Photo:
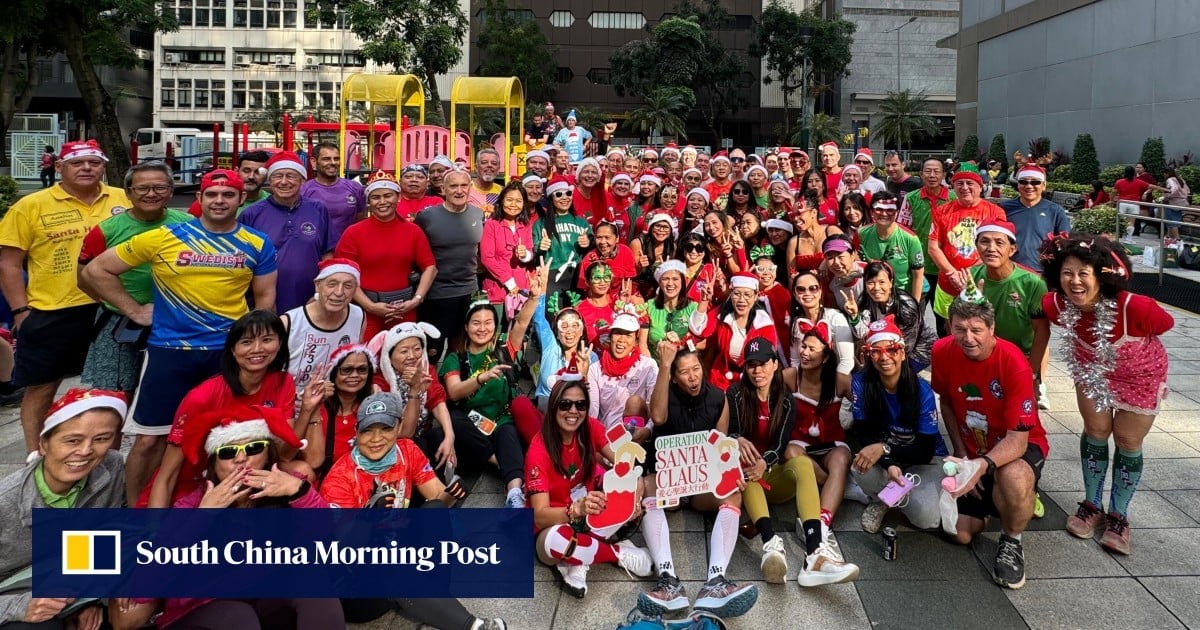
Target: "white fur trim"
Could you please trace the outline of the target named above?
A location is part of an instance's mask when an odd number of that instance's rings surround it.
[[[239,444],[258,439],[272,439],[273,435],[270,430],[266,421],[262,419],[254,419],[215,427],[210,432],[205,441],[205,452],[211,456],[219,447],[230,444]]]
[[[405,322],[390,329],[384,333],[385,337],[381,350],[379,360],[379,368],[390,388],[396,388],[397,378],[395,370],[390,361],[390,352],[402,341],[409,338],[419,338],[424,350],[427,346],[428,339],[441,339],[441,332],[434,326],[424,322]]]
[[[364,194],[368,196],[375,190],[382,189],[391,190],[397,193],[400,193],[400,187],[396,182],[384,179],[381,179],[370,183],[365,187]]]
[[[108,396],[95,396],[82,399],[63,407],[47,418],[40,435],[44,436],[55,427],[87,411],[95,409],[111,409],[117,412],[123,421],[128,410],[127,404],[119,398]]]
[[[678,273],[682,276],[686,277],[686,264],[682,261],[672,259],[664,262],[655,270],[654,275],[656,282],[660,281],[662,276],[667,272],[673,271]]]
[[[1016,242],[1017,238],[1014,232],[1002,226],[992,223],[987,223],[976,228],[974,235],[977,239],[981,234],[989,232],[1001,233],[1009,237],[1012,241]]]
[[[545,193],[548,195],[564,190],[570,190],[573,188],[566,180],[557,180],[552,183],[546,188]]]
[[[283,170],[291,170],[300,174],[303,178],[307,179],[307,172],[303,165],[298,162],[290,160],[281,160],[272,164],[268,169],[268,177],[277,172]]]
[[[759,289],[759,283],[758,279],[740,275],[734,275],[730,280],[730,284],[731,288],[747,288],[756,291]]]
[[[314,280],[321,280],[327,278],[332,275],[338,273],[347,273],[354,277],[357,283],[361,280],[359,271],[350,265],[342,264],[333,264],[321,269]]]
[[[1039,168],[1029,168],[1025,167],[1018,171],[1017,180],[1024,179],[1035,179],[1044,182],[1046,181],[1046,175],[1044,171]]]

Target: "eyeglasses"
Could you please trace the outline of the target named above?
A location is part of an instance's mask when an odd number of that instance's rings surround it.
[[[218,447],[215,453],[218,459],[223,460],[232,460],[237,458],[239,454],[243,453],[249,458],[264,452],[270,444],[270,440],[257,440],[245,444],[237,445],[229,445]]]
[[[891,345],[886,347],[878,346],[870,346],[866,348],[867,353],[870,358],[876,360],[882,358],[885,354],[889,357],[893,358],[899,355],[903,351],[903,347],[898,345]]]
[[[345,376],[355,374],[364,375],[368,373],[369,369],[368,365],[361,365],[357,366],[343,366],[338,368],[338,374]]]
[[[557,402],[557,409],[564,412],[569,411],[573,408],[577,411],[583,412],[589,410],[589,402],[585,400],[574,400],[562,399]]]
[[[795,288],[795,292],[800,293],[820,293],[820,284],[816,285],[811,285],[805,286],[797,285]]]
[[[170,191],[172,187],[165,185],[156,185],[152,186],[146,185],[148,186],[139,186],[131,187],[130,191],[140,195],[145,195],[150,193],[159,194],[164,194]]]
[[[739,195],[746,196],[750,195],[750,192],[742,189],[736,189],[732,191],[731,192],[732,195]]]
[[[563,191],[560,191],[549,194],[550,198],[559,198],[571,196],[570,192]]]
[[[647,158],[643,158],[643,162],[647,162],[656,163],[658,162],[658,158],[654,158],[646,157]]]
[[[756,265],[754,268],[757,273],[771,273],[777,271],[777,265],[770,263]]]
[[[1032,180],[1024,179],[1018,181],[1018,184],[1024,186],[1033,186],[1035,187],[1041,184],[1042,182],[1038,180]]]
[[[694,242],[690,243],[687,243],[683,245],[684,252],[691,252],[695,253],[704,252],[706,249],[706,245],[699,243]]]
[[[873,166],[873,162],[866,160],[855,160],[855,164],[867,166]]]

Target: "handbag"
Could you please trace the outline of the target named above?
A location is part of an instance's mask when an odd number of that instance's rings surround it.
[[[660,616],[646,616],[636,609],[630,612],[625,621],[618,626],[616,630],[726,630],[727,626],[721,618],[707,611],[696,611],[682,620],[665,620]]]
[[[399,302],[411,300],[414,295],[414,288],[411,286],[407,288],[393,291],[377,292],[363,289],[364,295],[373,302],[388,304],[394,302]]]

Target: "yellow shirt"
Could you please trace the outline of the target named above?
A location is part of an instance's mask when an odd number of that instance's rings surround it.
[[[26,252],[28,273],[27,298],[29,306],[39,310],[54,310],[89,304],[95,302],[77,287],[77,263],[85,235],[102,220],[123,213],[131,204],[122,189],[101,184],[100,196],[89,206],[71,196],[58,183],[50,188],[26,195],[13,205],[0,223],[0,246],[17,248]]]

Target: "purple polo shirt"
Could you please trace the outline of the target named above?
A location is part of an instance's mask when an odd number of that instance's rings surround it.
[[[305,181],[301,188],[301,196],[324,205],[333,224],[336,234],[341,235],[355,220],[357,215],[365,211],[366,207],[364,189],[358,182],[339,177],[332,185],[326,186],[314,178]]]
[[[249,206],[238,218],[239,222],[263,233],[271,240],[277,251],[276,311],[281,313],[307,303],[314,293],[314,280],[321,257],[332,251],[340,235],[332,225],[325,207],[319,203],[302,197],[295,208],[289,209],[277,203],[272,196]]]

